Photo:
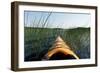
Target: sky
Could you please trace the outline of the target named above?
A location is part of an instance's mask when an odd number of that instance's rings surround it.
[[[24,11],[24,26],[27,27],[31,27],[46,28],[62,28],[66,29],[75,28],[82,27],[86,28],[90,27],[90,23],[91,19],[90,21],[91,15],[88,13],[74,13],[68,12],[70,13],[66,12],[50,12],[36,11]]]

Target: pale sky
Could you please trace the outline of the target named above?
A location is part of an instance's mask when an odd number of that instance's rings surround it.
[[[24,11],[24,19],[25,27],[31,27],[46,28],[62,28],[67,29],[74,28],[83,27],[87,28],[85,27],[90,27],[90,23],[91,19],[90,21],[91,15],[88,13],[73,13],[69,12],[71,13],[63,12],[43,12],[39,11],[41,12],[35,11]]]

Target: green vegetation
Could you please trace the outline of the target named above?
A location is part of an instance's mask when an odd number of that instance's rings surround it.
[[[25,61],[38,61],[42,59],[42,58],[50,48],[53,44],[55,40],[58,37],[56,36],[61,36],[61,37],[72,49],[80,58],[81,59],[90,58],[90,28],[80,28],[68,29],[52,28],[38,28],[28,27],[24,27],[24,42],[25,52],[24,50],[25,57]]]

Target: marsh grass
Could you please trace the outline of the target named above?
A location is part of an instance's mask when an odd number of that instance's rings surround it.
[[[79,57],[81,59],[91,58],[90,57],[90,28],[81,28],[67,29],[53,28],[55,29],[51,28],[37,28],[29,27],[25,27],[24,30],[24,42],[25,52],[24,50],[25,54],[24,52],[25,57],[25,61],[40,61],[42,58],[50,48],[53,44],[55,40],[58,37],[56,36],[61,36],[62,38],[72,49]]]

